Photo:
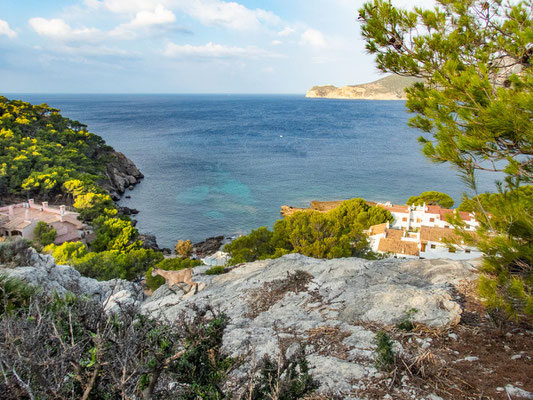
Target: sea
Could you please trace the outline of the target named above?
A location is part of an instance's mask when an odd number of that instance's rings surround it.
[[[230,236],[244,234],[261,226],[271,227],[280,216],[280,206],[285,205],[305,207],[313,200],[339,200],[360,197],[368,200],[404,204],[409,197],[430,190],[442,191],[452,196],[458,205],[467,189],[455,171],[446,164],[434,164],[422,155],[418,138],[422,132],[408,126],[410,115],[406,110],[404,101],[383,101],[308,99],[301,95],[256,95],[38,94],[10,94],[8,98],[19,99],[60,109],[63,115],[86,124],[90,131],[103,137],[107,143],[133,160],[146,177],[119,204],[140,210],[136,217],[139,231],[155,234],[161,247],[173,247],[177,240],[200,241],[208,237],[220,235]],[[494,176],[488,174],[477,178],[480,191],[494,191]]]

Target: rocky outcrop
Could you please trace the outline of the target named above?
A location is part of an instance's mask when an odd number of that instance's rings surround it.
[[[373,100],[406,100],[405,89],[416,82],[420,82],[422,79],[391,75],[373,82],[364,84],[346,86],[338,88],[332,85],[320,86],[316,86],[307,91],[306,98],[352,99]]]
[[[155,235],[146,233],[139,233],[139,238],[142,242],[142,248],[149,249],[167,254],[171,254],[171,249],[165,248],[160,248],[157,242],[157,239]]]
[[[193,279],[206,288],[193,295],[194,291],[170,289],[165,285],[156,291],[142,306],[142,312],[158,318],[173,320],[181,317],[183,312],[192,314],[195,307],[208,305],[228,315],[231,321],[224,334],[223,350],[235,357],[245,357],[242,367],[232,372],[228,386],[240,387],[254,357],[258,359],[265,354],[276,356],[281,350],[288,351],[304,343],[312,374],[320,383],[319,393],[347,398],[360,388],[358,383],[380,376],[374,365],[375,333],[370,327],[393,325],[411,315],[412,322],[424,324],[433,329],[443,329],[457,324],[461,318],[462,308],[453,296],[452,285],[475,277],[475,269],[470,263],[445,260],[425,260],[405,261],[394,259],[373,261],[351,258],[331,260],[317,260],[294,254],[277,259],[244,264],[223,275],[211,277],[204,274],[206,267],[195,267]]]
[[[105,153],[104,157],[108,159],[105,172],[107,179],[98,183],[109,193],[113,200],[119,200],[126,189],[131,188],[138,183],[144,176],[130,159],[127,158],[122,152],[115,152]]]
[[[36,287],[45,292],[52,293],[56,292],[61,295],[71,292],[87,296],[105,304],[105,310],[117,311],[120,306],[137,305],[144,299],[144,293],[140,286],[129,281],[118,279],[107,281],[101,281],[81,276],[79,272],[70,266],[66,265],[57,265],[52,256],[40,254],[31,247],[28,251],[28,265],[12,268],[3,268],[0,264],[0,273],[10,277],[21,279],[31,285]]]
[[[193,244],[193,252],[199,259],[214,255],[218,251],[221,249],[225,240],[224,236],[218,236],[214,237],[211,237],[204,240],[204,241]]]

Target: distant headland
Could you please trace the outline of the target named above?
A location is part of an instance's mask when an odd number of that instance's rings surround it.
[[[371,100],[406,100],[405,89],[417,82],[422,80],[418,78],[397,76],[398,75],[390,75],[370,83],[355,85],[344,86],[339,88],[333,85],[319,86],[315,86],[306,93],[306,98],[352,99]]]

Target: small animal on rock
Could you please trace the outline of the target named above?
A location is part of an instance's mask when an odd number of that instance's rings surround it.
[[[166,279],[168,284],[169,288],[179,283],[184,283],[195,287],[195,292],[197,292],[199,283],[192,281],[192,270],[191,268],[174,271],[170,271],[159,269],[154,267],[152,271],[152,276],[154,277],[158,275]]]

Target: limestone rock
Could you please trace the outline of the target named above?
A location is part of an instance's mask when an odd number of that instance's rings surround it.
[[[81,276],[79,272],[70,266],[55,264],[54,258],[50,255],[40,254],[33,249],[28,249],[31,252],[29,265],[15,268],[3,268],[0,265],[0,273],[4,274],[8,276],[20,279],[36,287],[45,292],[51,293],[56,292],[61,295],[71,292],[91,297],[95,300],[106,304],[106,310],[117,310],[119,305],[138,304],[144,299],[144,294],[140,286],[131,282],[119,279],[101,282],[94,279]]]
[[[110,159],[106,166],[106,180],[98,182],[110,195],[115,200],[119,200],[120,198],[127,188],[131,187],[140,182],[140,181],[144,176],[130,159],[129,159],[122,153],[113,151],[111,152],[106,152],[99,155],[101,157],[106,157]]]
[[[405,89],[417,82],[421,81],[421,79],[396,76],[391,75],[370,83],[340,87],[340,88],[332,85],[320,86],[315,86],[307,92],[306,97],[311,98],[349,99],[376,100],[406,100]]]
[[[204,275],[205,268],[193,268],[193,280],[207,285],[203,290],[193,293],[163,286],[141,305],[141,312],[172,321],[186,313],[192,315],[194,307],[208,305],[226,314],[231,322],[225,331],[222,350],[234,357],[246,356],[245,365],[231,373],[230,380],[238,381],[250,366],[253,356],[258,361],[265,353],[275,358],[283,344],[289,349],[296,344],[304,344],[312,375],[320,382],[319,393],[348,397],[354,391],[353,382],[376,376],[377,372],[374,366],[375,334],[366,323],[390,325],[402,321],[410,310],[417,309],[412,315],[412,321],[436,328],[446,328],[459,322],[462,310],[449,293],[450,286],[463,280],[475,278],[475,270],[470,263],[445,260],[422,260],[406,261],[394,259],[371,261],[353,258],[330,260],[318,260],[295,254],[291,254],[278,259],[244,264],[223,275],[211,276]],[[308,275],[296,271],[305,271]]]

